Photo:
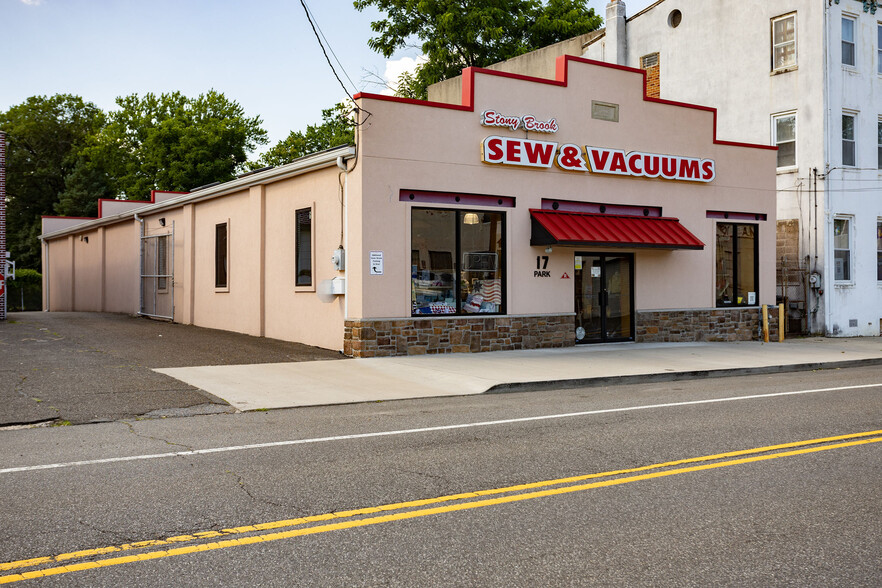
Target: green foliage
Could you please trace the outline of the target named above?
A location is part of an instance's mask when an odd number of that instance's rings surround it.
[[[278,143],[261,156],[257,163],[252,164],[252,168],[268,166],[274,167],[288,163],[300,157],[330,148],[354,143],[354,122],[351,116],[352,107],[342,102],[331,108],[322,110],[322,123],[315,125],[308,125],[305,131],[292,131],[287,138]]]
[[[137,95],[117,98],[118,110],[110,113],[109,122],[97,139],[96,144],[86,152],[90,167],[103,168],[109,175],[117,192],[129,199],[136,200],[147,198],[151,190],[185,191],[208,183],[232,180],[244,167],[249,152],[268,141],[259,116],[247,118],[240,104],[213,90],[192,99],[177,92],[157,96],[149,92],[142,98]],[[84,171],[74,183],[72,198],[95,178]]]
[[[7,298],[7,308],[10,312],[14,311],[33,310],[31,311],[41,310],[42,306],[42,275],[35,270],[26,268],[22,269],[17,268],[15,272],[15,280],[6,280]]]
[[[396,50],[410,45],[416,37],[421,43],[421,49],[429,60],[417,68],[415,75],[401,80],[400,95],[425,98],[429,85],[460,74],[463,68],[473,66],[484,67],[557,42],[595,30],[601,25],[602,19],[586,6],[586,0],[549,0],[544,3],[539,0],[355,0],[354,5],[360,12],[371,5],[386,13],[386,18],[372,23],[371,28],[377,35],[368,41],[369,47],[389,59]]]
[[[0,114],[0,129],[7,132],[7,244],[12,257],[20,268],[37,268],[40,264],[40,246],[37,237],[41,231],[41,215],[55,215],[55,204],[65,187],[66,178],[76,165],[80,153],[90,139],[104,125],[105,116],[99,108],[77,96],[66,94],[58,94],[50,97],[34,96]]]
[[[16,269],[15,274],[15,282],[17,286],[24,288],[24,287],[33,286],[41,287],[42,283],[42,277],[41,273],[32,269],[24,268],[22,269]]]

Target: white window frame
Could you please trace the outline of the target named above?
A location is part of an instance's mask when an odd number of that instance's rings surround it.
[[[843,167],[857,167],[858,158],[857,149],[858,119],[858,113],[851,111],[843,111],[841,125],[841,162]],[[849,140],[845,136],[845,118],[848,117],[852,119],[852,136]],[[853,163],[845,163],[846,144],[850,144],[853,156]]]
[[[877,169],[882,171],[882,117],[881,115],[877,121]]]
[[[841,60],[843,67],[852,68],[857,68],[857,35],[858,31],[857,22],[857,17],[846,14],[843,14],[841,18],[841,27],[840,31],[841,43]],[[846,40],[844,33],[844,26],[847,21],[851,24],[851,33],[852,39]],[[852,64],[845,61],[845,48],[846,44],[850,44],[851,48]]]
[[[882,76],[882,23],[877,23],[877,74]]]
[[[315,292],[317,280],[316,277],[316,261],[315,257],[316,247],[316,235],[315,202],[310,205],[301,207],[295,209],[294,218],[294,292]],[[309,227],[310,231],[309,246],[310,247],[309,258],[310,284],[298,285],[298,274],[300,258],[300,244],[298,239],[299,229],[299,222],[298,217],[300,213],[305,211],[309,211]]]
[[[877,218],[876,235],[877,259],[877,280],[881,286],[882,284],[882,217]]]
[[[783,72],[792,70],[797,68],[798,62],[797,27],[797,20],[796,22],[797,12],[787,14],[771,19],[771,63],[773,72]],[[776,42],[775,35],[775,24],[780,21],[788,20],[792,18],[794,32],[792,41]],[[776,64],[776,49],[793,44],[793,62],[779,67]]]
[[[793,170],[797,169],[798,165],[797,141],[798,133],[797,124],[798,126],[797,110],[772,115],[771,127],[772,139],[772,144],[776,146],[780,145],[777,134],[777,124],[778,120],[788,118],[794,118],[794,136],[792,141],[794,145],[794,160],[792,164],[777,167],[778,171],[787,170]]]
[[[833,250],[833,254],[832,258],[834,283],[838,285],[846,285],[854,283],[854,258],[853,254],[854,246],[854,216],[840,215],[835,215],[833,221],[833,225],[831,242]],[[835,231],[837,221],[843,221],[847,223],[848,237],[848,249],[836,248],[836,240]],[[836,251],[847,251],[848,267],[848,276],[843,278],[836,277]]]

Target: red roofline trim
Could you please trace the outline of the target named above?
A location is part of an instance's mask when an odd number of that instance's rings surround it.
[[[459,105],[362,92],[355,94],[354,99],[369,99],[470,112],[474,112],[474,91],[476,74],[481,74],[562,87],[568,87],[568,71],[570,61],[615,69],[641,75],[643,79],[643,101],[678,107],[689,108],[713,113],[713,143],[721,145],[772,150],[777,151],[778,146],[726,141],[717,139],[717,108],[650,97],[646,93],[646,71],[640,69],[568,55],[557,57],[555,79],[541,78],[483,68],[469,67],[464,69],[462,75],[462,104]]]

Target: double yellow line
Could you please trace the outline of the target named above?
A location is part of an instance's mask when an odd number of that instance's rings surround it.
[[[94,559],[0,576],[0,585],[35,578],[239,546],[273,541],[343,529],[353,528],[564,494],[693,472],[763,461],[873,443],[882,441],[882,430],[822,438],[690,458],[637,467],[437,497],[237,527],[104,547],[61,554],[0,563],[0,572],[82,560],[108,554],[227,537],[232,538],[102,559]],[[260,534],[260,532],[292,527],[300,527],[284,531]],[[577,483],[599,478],[609,479],[583,484]],[[327,521],[337,522],[308,526],[303,525]]]

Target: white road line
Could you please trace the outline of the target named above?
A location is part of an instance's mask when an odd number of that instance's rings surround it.
[[[286,446],[403,435],[479,427],[485,427],[536,421],[577,417],[611,413],[676,407],[797,395],[881,387],[882,383],[794,391],[678,402],[596,410],[478,422],[409,429],[292,440],[164,453],[98,459],[0,469],[0,474],[4,474],[70,467],[198,455]]]

